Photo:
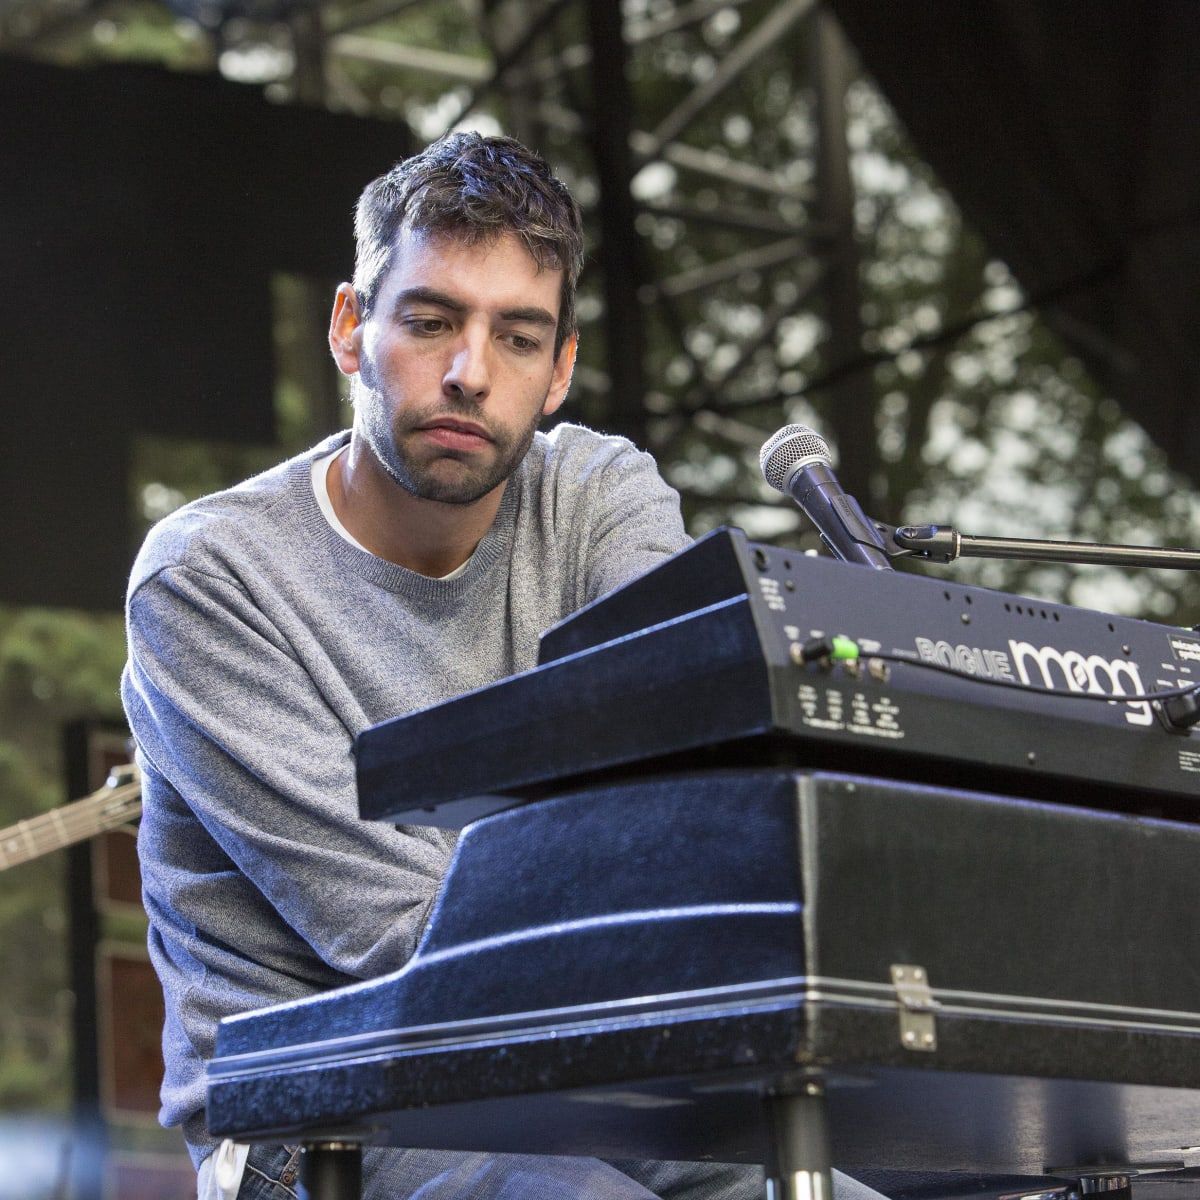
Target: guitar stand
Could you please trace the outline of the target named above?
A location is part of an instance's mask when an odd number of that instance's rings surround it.
[[[816,1081],[808,1081],[794,1090],[769,1093],[765,1099],[775,1158],[767,1166],[766,1200],[832,1200],[832,1186],[829,1139],[823,1085]]]

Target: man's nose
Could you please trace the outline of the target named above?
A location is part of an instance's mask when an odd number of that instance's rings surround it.
[[[477,402],[486,398],[490,391],[491,377],[491,354],[490,339],[485,336],[475,334],[471,331],[465,331],[454,348],[451,360],[443,380],[443,388],[447,393]]]

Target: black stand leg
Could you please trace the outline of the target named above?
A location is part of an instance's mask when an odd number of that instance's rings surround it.
[[[1103,1193],[1105,1200],[1132,1200],[1132,1176],[1136,1171],[1128,1172],[1106,1172],[1080,1176],[1078,1180],[1078,1189],[1080,1197],[1098,1196]]]
[[[300,1200],[361,1200],[362,1160],[361,1147],[358,1143],[329,1141],[305,1144],[301,1157],[298,1193]]]
[[[772,1125],[776,1161],[768,1166],[766,1200],[832,1200],[832,1186],[829,1141],[823,1089],[819,1083],[809,1081],[800,1091],[769,1095],[766,1101]]]

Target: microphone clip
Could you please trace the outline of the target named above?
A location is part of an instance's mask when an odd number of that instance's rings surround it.
[[[925,561],[946,564],[959,557],[962,552],[962,538],[958,531],[948,526],[933,525],[892,527],[876,522],[891,557],[910,556]]]

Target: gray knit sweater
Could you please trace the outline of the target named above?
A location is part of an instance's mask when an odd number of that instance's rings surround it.
[[[649,459],[623,440],[562,424],[535,444],[507,486],[497,518],[461,576],[433,581],[353,547],[331,527],[318,508],[310,478],[312,460],[347,439],[345,433],[244,484],[188,505],[153,528],[134,566],[128,598],[129,656],[121,690],[146,777],[139,841],[150,950],[165,996],[163,1123],[182,1125],[196,1163],[214,1147],[203,1125],[204,1069],[221,1017],[397,970],[412,953],[453,845],[443,831],[362,822],[358,817],[351,749],[353,737],[372,723],[434,703],[534,665],[538,632],[685,545],[678,500]]]

